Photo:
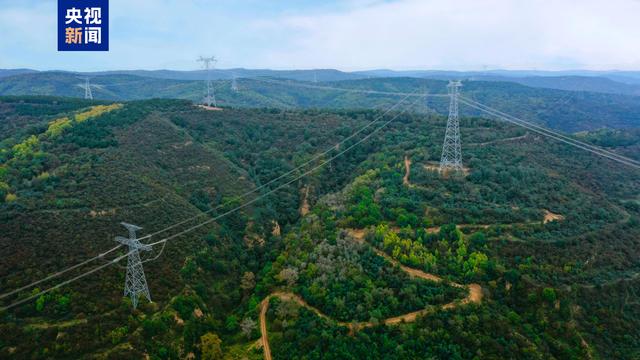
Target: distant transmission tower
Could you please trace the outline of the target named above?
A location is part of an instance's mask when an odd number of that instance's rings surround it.
[[[213,105],[217,106],[213,87],[211,82],[210,73],[210,69],[218,60],[214,57],[201,57],[197,61],[204,63],[205,68],[207,72],[207,78],[206,82],[207,86],[207,94],[203,101],[209,106]]]
[[[84,84],[85,93],[84,98],[87,99],[93,99],[93,97],[91,89],[90,81],[89,77],[86,77],[85,80],[85,86]]]
[[[461,154],[461,145],[459,125],[458,106],[458,99],[459,89],[462,85],[460,81],[450,81],[448,85],[448,90],[450,98],[449,112],[445,136],[440,163],[439,170],[441,174],[451,171],[458,172],[463,170]]]
[[[119,236],[114,239],[122,244],[128,246],[129,249],[127,263],[127,270],[125,283],[124,296],[130,296],[134,309],[137,307],[138,299],[141,294],[151,301],[150,295],[143,268],[139,253],[139,250],[149,251],[151,250],[151,246],[140,243],[136,236],[136,231],[143,228],[134,225],[122,222],[121,224],[127,228],[129,233],[129,238],[126,238]]]
[[[237,82],[235,74],[234,74],[232,78],[231,90],[235,92],[239,91],[238,90]]]

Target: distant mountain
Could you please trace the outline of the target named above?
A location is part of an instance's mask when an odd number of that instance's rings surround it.
[[[214,69],[210,71],[211,79],[217,80],[230,79],[234,77],[274,77],[283,78],[301,81],[332,81],[349,80],[365,78],[368,76],[352,73],[344,72],[333,69],[290,70],[250,69],[236,68],[234,69]],[[203,80],[207,79],[207,72],[204,70],[184,71],[166,70],[121,70],[114,71],[82,73],[86,75],[131,75],[163,79],[182,80]]]
[[[600,92],[570,91],[526,86],[510,81],[484,81],[470,80],[464,81],[463,94],[504,111],[558,129],[571,132],[604,128],[640,128],[640,97],[634,96],[604,93],[606,82],[598,82],[599,78],[594,78],[583,83],[594,86],[601,83]],[[371,108],[391,105],[399,100],[399,96],[383,92],[424,92],[446,94],[446,80],[409,77],[374,78],[315,83],[273,78],[255,77],[237,79],[238,91],[232,91],[230,80],[214,80],[215,94],[219,105],[231,107],[314,108],[337,109]],[[107,75],[94,75],[91,80],[92,92],[95,99],[124,101],[154,98],[174,98],[200,101],[204,94],[204,82],[199,80],[179,80],[111,73]],[[76,97],[84,97],[84,81],[77,74],[64,72],[41,72],[11,76],[0,79],[0,95],[46,95]],[[420,105],[441,113],[447,113],[447,97],[431,97]],[[330,87],[363,90],[377,90],[378,94],[330,89]],[[463,115],[481,115],[475,110],[462,107]],[[578,80],[572,78],[564,84],[569,88]],[[534,78],[539,86],[547,85],[540,79]],[[524,78],[517,81],[535,81]],[[561,82],[556,78],[549,81]]]
[[[0,69],[0,78],[1,78],[9,76],[38,72],[36,70],[26,69]]]
[[[109,100],[133,100],[151,98],[190,98],[188,94],[193,94],[202,89],[202,84],[194,81],[164,79],[121,74],[91,76],[91,87],[94,98]],[[67,72],[36,72],[0,78],[0,94],[7,95],[48,95],[72,97],[84,97],[84,78],[78,74]]]
[[[640,84],[632,84],[615,81],[609,78],[601,77],[577,76],[561,76],[559,77],[536,77],[508,78],[502,77],[495,79],[499,81],[511,81],[528,86],[536,87],[575,91],[585,91],[616,94],[624,94],[637,96],[640,95]],[[483,80],[490,80],[490,78],[486,78]]]
[[[432,70],[406,70],[402,71],[383,69],[349,72],[330,69],[283,70],[235,68],[231,69],[213,69],[210,73],[211,80],[228,80],[236,78],[270,77],[300,81],[319,82],[353,80],[375,78],[407,77],[446,80],[456,79],[516,82],[527,86],[566,90],[598,92],[615,94],[640,95],[640,72],[628,71],[591,71],[583,70],[561,71],[508,70],[466,71]],[[204,80],[208,77],[206,71],[202,70],[185,71],[169,70],[114,70],[112,71],[87,72],[47,71],[41,73],[67,73],[81,76],[128,75],[159,79],[176,80]],[[0,78],[17,75],[39,73],[38,71],[30,69],[0,69]]]
[[[514,71],[498,70],[461,72],[457,71],[422,70],[410,71],[383,70],[360,71],[355,73],[369,77],[411,77],[447,80],[454,79],[464,79],[490,81],[503,81],[514,82],[528,86],[564,90],[598,92],[615,94],[640,95],[640,72],[607,72],[573,71],[554,72],[544,71]]]

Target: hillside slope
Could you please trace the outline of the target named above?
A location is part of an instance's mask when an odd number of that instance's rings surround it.
[[[114,103],[54,98],[0,98],[0,108],[12,131],[0,139],[0,258],[0,288],[14,289],[113,247],[113,236],[124,235],[120,220],[143,226],[141,237],[197,214],[203,220],[237,207],[256,195],[234,200],[234,196],[261,186],[264,199],[170,241],[162,253],[158,247],[142,257],[159,259],[143,264],[154,303],[143,302],[135,311],[122,296],[124,268],[113,266],[0,315],[1,355],[22,358],[171,358],[200,357],[215,342],[229,358],[260,359],[263,353],[253,345],[260,336],[256,325],[262,299],[277,291],[293,293],[327,318],[287,301],[273,300],[266,314],[271,352],[275,358],[323,357],[384,358],[636,358],[640,351],[640,309],[627,298],[640,289],[636,251],[640,237],[640,179],[636,171],[496,121],[465,117],[461,123],[466,178],[442,178],[432,170],[439,157],[446,119],[412,107],[370,138],[299,180],[293,175],[271,182],[287,172],[297,175],[348,148],[382,123],[378,122],[354,139],[335,145],[383,114],[380,110],[202,109],[185,100],[150,100]],[[465,291],[449,284],[478,284],[483,290],[482,303],[461,307],[440,306],[464,297]],[[613,151],[637,149],[638,138],[608,141],[610,133],[583,133],[584,139],[606,143]],[[410,276],[395,263],[443,278],[439,284]],[[413,323],[384,326],[380,321],[410,313],[420,313]],[[351,335],[336,322],[372,324]],[[194,220],[145,241],[155,241],[199,222]],[[30,294],[30,290],[2,301],[6,304]],[[68,279],[92,266],[63,276]],[[294,168],[309,162],[303,171]]]

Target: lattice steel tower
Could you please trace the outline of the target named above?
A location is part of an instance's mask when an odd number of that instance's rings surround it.
[[[232,78],[231,89],[232,91],[236,92],[238,91],[237,80],[235,73]]]
[[[123,244],[128,246],[129,249],[127,263],[127,269],[124,292],[124,296],[130,296],[134,309],[137,307],[139,296],[144,295],[150,302],[151,300],[150,295],[143,268],[139,253],[139,250],[147,251],[151,251],[151,246],[140,243],[136,236],[136,231],[143,229],[135,225],[122,222],[121,224],[127,228],[129,233],[129,238],[126,238],[119,236],[114,239]]]
[[[207,73],[206,86],[207,84],[207,94],[203,101],[208,106],[212,105],[217,106],[213,87],[211,81],[210,73],[210,69],[218,60],[214,57],[201,57],[196,61],[203,62]]]
[[[84,84],[85,93],[84,98],[87,99],[93,99],[93,97],[91,89],[90,81],[89,77],[86,77],[85,80],[85,86]]]
[[[461,145],[459,125],[458,106],[458,99],[459,89],[462,85],[460,81],[450,81],[447,87],[450,97],[449,112],[445,136],[440,163],[439,170],[440,173],[445,173],[450,171],[459,172],[463,171],[461,153]]]

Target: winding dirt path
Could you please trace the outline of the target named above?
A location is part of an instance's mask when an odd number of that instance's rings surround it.
[[[259,318],[261,335],[261,339],[265,360],[272,360],[271,352],[268,338],[268,334],[266,322],[266,316],[269,306],[270,299],[276,297],[286,301],[293,301],[306,308],[312,311],[318,316],[324,319],[334,321],[337,325],[349,328],[350,334],[354,334],[357,330],[376,326],[381,324],[370,322],[350,322],[336,321],[316,308],[308,304],[303,298],[296,294],[290,292],[280,291],[275,291],[263,299],[260,304],[260,313]],[[452,281],[449,285],[460,288],[468,288],[468,294],[465,298],[448,303],[443,305],[438,308],[434,307],[420,310],[385,319],[381,323],[385,325],[393,325],[405,322],[413,322],[419,317],[435,312],[439,309],[444,310],[451,309],[471,303],[480,303],[483,297],[482,288],[479,284],[474,284],[463,285]],[[391,263],[398,266],[411,277],[420,278],[428,281],[437,282],[444,281],[441,277],[412,268],[403,265],[384,252],[374,247],[371,247],[376,253]],[[348,232],[357,242],[364,243],[365,231],[357,229],[349,229]]]
[[[308,200],[309,193],[310,187],[308,184],[304,189],[301,189],[302,194],[303,192],[303,197],[299,212],[301,216],[305,216],[309,213],[310,209],[310,206]]]
[[[405,173],[404,177],[403,178],[403,185],[409,186],[411,185],[409,181],[410,173],[411,161],[408,156],[405,155],[404,159]]]

